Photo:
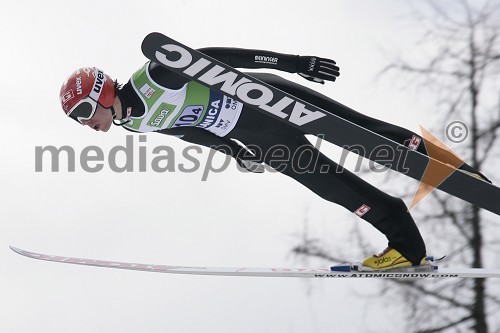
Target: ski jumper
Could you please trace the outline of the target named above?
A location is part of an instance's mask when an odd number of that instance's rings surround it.
[[[416,266],[426,254],[425,244],[415,223],[403,201],[387,194],[344,169],[324,155],[309,142],[301,130],[261,113],[257,112],[230,98],[171,72],[155,63],[147,63],[133,75],[117,94],[122,104],[122,114],[129,116],[129,122],[123,127],[134,132],[155,132],[176,136],[185,141],[213,148],[232,156],[240,162],[244,152],[251,151],[254,155],[251,159],[271,166],[281,173],[294,179],[324,199],[342,206],[367,221],[386,236],[391,247],[397,250]],[[233,67],[254,68],[270,68],[294,73],[297,56],[264,51],[227,48],[207,48],[200,51]],[[416,138],[423,138],[408,130],[350,110],[336,114],[343,118],[406,146],[414,144]],[[334,101],[315,91],[272,74],[260,73],[248,73],[254,77],[326,110],[337,110],[332,106]],[[421,144],[412,148],[426,155],[425,146]],[[276,160],[276,155],[285,154],[287,158]],[[236,139],[247,147],[242,146],[232,139]]]

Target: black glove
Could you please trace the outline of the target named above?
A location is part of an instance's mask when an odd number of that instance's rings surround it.
[[[303,77],[310,81],[319,83],[324,84],[324,80],[335,81],[338,76],[340,75],[339,68],[334,60],[327,59],[318,57],[308,56],[298,56],[296,72]]]

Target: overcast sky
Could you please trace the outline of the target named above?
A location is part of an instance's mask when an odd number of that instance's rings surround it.
[[[8,245],[45,253],[120,261],[181,265],[216,266],[327,266],[325,262],[300,262],[289,254],[307,216],[309,232],[347,250],[352,246],[344,235],[354,223],[359,223],[376,251],[383,249],[386,241],[367,224],[346,213],[344,209],[324,201],[284,176],[270,173],[261,175],[243,174],[233,167],[221,174],[210,174],[207,182],[201,182],[202,171],[191,173],[170,173],[140,172],[114,173],[107,166],[99,173],[85,173],[76,161],[76,172],[68,172],[63,164],[60,172],[35,172],[35,146],[72,146],[78,157],[84,146],[97,145],[107,154],[113,146],[123,145],[129,132],[114,127],[107,133],[96,133],[67,119],[60,108],[58,96],[61,83],[75,68],[95,65],[123,83],[147,60],[140,51],[141,40],[150,32],[159,31],[191,47],[230,46],[333,58],[340,64],[342,74],[338,81],[321,86],[290,74],[282,76],[315,89],[361,112],[415,130],[421,125],[428,126],[429,104],[413,92],[400,90],[401,85],[387,77],[377,78],[377,74],[397,53],[419,53],[414,41],[418,38],[418,28],[407,19],[408,7],[396,0],[368,1],[228,1],[158,1],[145,1],[59,1],[14,1],[3,4],[0,15],[2,120],[2,132],[0,257],[4,266],[0,288],[0,330],[4,332],[195,332],[298,332],[365,331],[368,324],[373,331],[402,332],[392,320],[390,327],[378,320],[383,303],[376,299],[362,299],[356,294],[372,294],[379,284],[372,281],[341,281],[220,277],[194,277],[111,270],[34,261],[16,255],[8,249]],[[167,145],[179,151],[186,146],[181,140],[152,133],[143,144],[134,136],[134,148],[145,147],[149,157],[154,146]],[[336,159],[340,150],[325,146]],[[410,187],[413,181],[402,177]],[[202,159],[209,155],[205,148]]]

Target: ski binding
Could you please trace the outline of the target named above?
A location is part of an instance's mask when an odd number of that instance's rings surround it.
[[[363,265],[359,262],[351,263],[344,263],[332,266],[330,268],[332,272],[355,272],[359,273],[386,272],[404,272],[408,273],[423,272],[438,272],[438,266],[433,264],[435,260],[433,256],[428,256],[425,263],[421,265],[415,266],[398,267],[386,269],[374,269]],[[445,257],[436,260],[440,260]]]

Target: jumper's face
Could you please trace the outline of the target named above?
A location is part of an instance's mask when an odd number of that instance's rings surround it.
[[[98,104],[95,114],[88,120],[83,120],[82,123],[84,126],[88,126],[96,131],[100,131],[107,132],[110,128],[113,121],[112,114],[111,110],[109,108],[105,108]]]

